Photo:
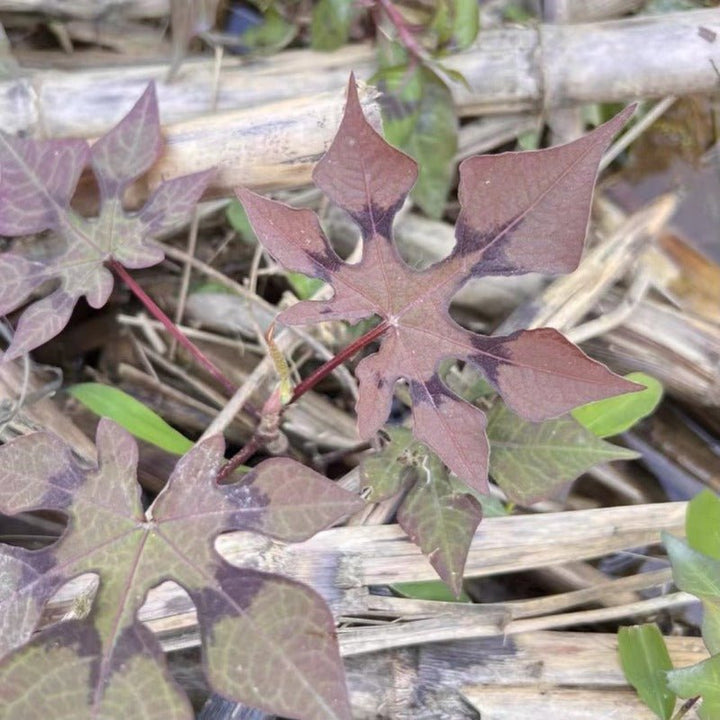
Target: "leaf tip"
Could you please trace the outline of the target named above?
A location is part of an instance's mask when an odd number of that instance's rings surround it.
[[[356,78],[355,77],[354,71],[351,71],[348,82],[346,97],[346,105],[344,111],[344,116],[351,116],[360,115],[363,121],[366,121],[360,102]]]

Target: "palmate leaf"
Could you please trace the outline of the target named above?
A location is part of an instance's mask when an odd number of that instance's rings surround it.
[[[307,587],[282,577],[229,565],[213,548],[218,534],[235,529],[251,530],[286,541],[300,541],[358,509],[360,500],[323,477],[287,458],[263,462],[236,484],[216,485],[215,477],[223,461],[223,440],[216,436],[197,445],[180,460],[162,493],[145,513],[136,479],[137,447],[130,434],[106,418],[97,426],[98,467],[82,469],[59,438],[46,432],[25,436],[0,448],[0,511],[10,514],[38,508],[55,509],[68,514],[68,529],[56,544],[33,553],[3,546],[0,556],[0,636],[6,652],[16,647],[0,664],[0,716],[3,720],[61,718],[189,720],[193,716],[188,700],[169,676],[158,641],[135,616],[149,589],[169,579],[186,589],[197,608],[206,674],[216,693],[290,717],[330,720],[350,717],[333,620],[322,599]],[[87,571],[100,575],[99,589],[88,620],[59,623],[24,645],[38,618],[45,600],[68,580]]]
[[[127,187],[146,172],[161,155],[162,144],[155,87],[151,84],[123,120],[90,148],[84,140],[42,140],[19,139],[0,132],[0,234],[14,236],[53,230],[64,240],[64,247],[56,257],[41,260],[10,253],[0,254],[0,316],[21,306],[33,292],[50,279],[58,284],[46,297],[31,304],[21,316],[14,338],[2,360],[10,360],[37,347],[56,335],[64,328],[78,299],[83,295],[95,309],[105,304],[113,287],[113,276],[103,264],[113,259],[130,268],[145,268],[163,260],[163,252],[151,242],[153,237],[188,220],[214,171],[204,171],[161,183],[144,207],[134,214],[123,210],[122,199]],[[101,208],[98,218],[84,218],[69,208],[81,171],[89,164],[100,188]]]
[[[420,272],[403,263],[390,235],[393,219],[417,177],[416,162],[386,143],[371,127],[363,116],[352,77],[345,114],[334,142],[314,171],[314,182],[361,227],[364,243],[362,260],[356,265],[344,263],[333,251],[312,211],[294,209],[241,188],[238,193],[257,236],[270,253],[288,270],[316,277],[332,285],[335,294],[330,301],[303,301],[280,313],[279,322],[291,325],[337,320],[355,321],[378,315],[379,351],[363,359],[355,369],[360,385],[357,409],[359,434],[368,439],[381,427],[389,413],[396,381],[402,378],[410,385],[414,437],[430,446],[455,474],[479,491],[486,491],[488,456],[484,413],[457,397],[440,379],[437,366],[445,359],[461,359],[478,368],[511,409],[530,421],[546,420],[590,401],[642,388],[619,377],[585,355],[554,329],[519,331],[507,337],[485,337],[461,328],[447,312],[452,297],[471,277],[531,272],[559,273],[572,271],[580,260],[598,163],[605,148],[630,114],[630,108],[581,139],[564,146],[528,153],[510,153],[468,159],[461,164],[459,193],[462,210],[456,226],[456,246],[447,258]]]

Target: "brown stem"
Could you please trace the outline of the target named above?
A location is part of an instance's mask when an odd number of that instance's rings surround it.
[[[162,310],[132,277],[122,265],[114,259],[109,262],[111,268],[156,319],[161,322],[171,335],[181,345],[232,395],[237,391],[238,387],[222,373],[203,352],[188,339],[167,316]]]
[[[239,466],[245,463],[257,450],[261,449],[262,445],[259,435],[257,433],[250,438],[243,448],[225,463],[217,474],[217,481],[221,483],[225,481]]]

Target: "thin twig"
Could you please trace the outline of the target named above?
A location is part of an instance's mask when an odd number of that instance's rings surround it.
[[[226,401],[223,396],[205,383],[193,377],[175,364],[156,352],[149,348],[143,348],[148,358],[169,374],[177,377],[218,407],[223,407]]]
[[[618,156],[623,151],[660,117],[666,112],[677,99],[677,96],[668,96],[661,100],[644,116],[615,142],[611,146],[603,156],[599,165],[599,172],[608,167]]]
[[[263,443],[256,432],[242,449],[231,458],[220,470],[217,475],[217,481],[221,483],[229,477],[238,467],[242,465],[260,449],[262,448]]]
[[[185,335],[189,338],[199,340],[206,342],[233,349],[243,354],[247,346],[239,339],[230,338],[225,336],[184,325],[178,325],[177,328]],[[159,321],[153,320],[149,318],[142,318],[137,316],[121,313],[117,315],[117,320],[120,324],[132,327],[146,328],[148,327],[156,330],[165,329],[165,325]],[[250,347],[255,350],[256,346],[252,345]],[[257,348],[259,352],[263,348]]]
[[[222,273],[204,262],[196,258],[190,258],[186,253],[171,246],[161,243],[157,243],[168,257],[182,262],[187,261],[191,263],[193,268],[226,287],[247,300],[250,304],[255,305],[270,313],[275,313],[277,309],[258,296],[250,293],[246,287],[232,280]],[[320,358],[329,359],[333,358],[333,353],[309,333],[295,327],[286,327],[283,333],[287,332],[300,339],[313,349]],[[340,367],[336,370],[341,381],[351,394],[355,395],[355,384],[349,372],[344,367]],[[280,343],[281,334],[276,339],[276,343]],[[317,299],[314,295],[312,299]]]
[[[182,321],[185,309],[192,266],[189,262],[185,262],[183,266],[183,270],[181,278],[181,284],[175,316],[175,321],[176,327],[180,325]],[[196,250],[199,224],[199,213],[196,206],[193,216],[188,236],[187,255],[193,258]],[[174,360],[177,347],[177,341],[174,337],[168,355],[170,362]]]

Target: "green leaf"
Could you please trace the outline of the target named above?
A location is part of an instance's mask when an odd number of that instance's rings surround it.
[[[533,129],[522,132],[518,136],[517,141],[518,149],[523,151],[536,150],[540,147],[541,135],[541,131],[538,129]]]
[[[692,548],[685,542],[663,531],[662,540],[672,564],[673,576],[676,585],[683,591],[694,594],[702,599],[708,597],[720,597],[720,560],[708,556]]]
[[[383,91],[382,101],[383,117],[383,127],[387,140],[403,148],[408,145],[417,123],[420,105],[424,88],[422,74],[417,67],[412,69],[404,62],[399,64],[385,67],[379,71],[374,78]]]
[[[613,460],[637,458],[636,453],[603,441],[568,416],[539,423],[526,422],[512,412],[503,403],[497,402],[488,416],[487,434],[490,442],[490,473],[511,500],[524,505],[528,505],[555,494],[592,466]]]
[[[483,517],[487,518],[492,517],[507,517],[510,513],[508,508],[500,499],[489,494],[482,494],[470,488],[471,491],[481,504],[483,511]]]
[[[418,67],[411,71],[398,68],[391,72],[385,71],[384,82],[391,96],[384,101],[384,129],[388,141],[396,145],[413,157],[420,164],[418,178],[411,192],[412,198],[428,216],[437,218],[442,215],[454,172],[454,158],[457,148],[457,119],[451,93],[442,80],[427,67]]]
[[[477,0],[454,0],[453,35],[453,43],[458,50],[464,50],[471,46],[476,39],[479,29],[479,9]]]
[[[420,443],[415,440],[410,430],[400,427],[386,426],[382,432],[388,436],[388,442],[380,451],[364,459],[360,466],[362,495],[368,502],[377,502],[393,496],[399,492],[405,484],[417,476],[416,466],[418,459],[427,454],[427,449]]]
[[[226,216],[231,226],[240,236],[244,241],[253,244],[257,242],[257,238],[248,218],[242,203],[237,200],[232,200],[228,205],[226,211]]]
[[[434,581],[410,582],[391,584],[391,589],[400,595],[409,598],[441,602],[472,602],[470,597],[463,590],[458,597],[453,594],[445,583],[436,580]]]
[[[438,218],[442,216],[454,171],[454,157],[457,150],[458,124],[452,95],[444,83],[433,73],[423,68],[423,92],[417,119],[409,141],[404,148],[420,164],[418,178],[411,194],[412,198],[427,215],[433,218]]]
[[[679,589],[696,595],[702,600],[703,610],[702,634],[704,642],[710,653],[720,653],[720,559],[709,556],[669,534],[663,532],[663,541],[672,565],[674,582]],[[695,513],[700,506],[696,504]]]
[[[418,544],[443,581],[448,585],[455,597],[459,597],[462,589],[463,572],[471,540],[482,516],[482,506],[473,495],[469,494],[465,486],[449,476],[445,467],[434,453],[428,451],[417,466],[418,478],[398,510],[397,521],[413,542]]]
[[[256,52],[267,53],[277,51],[290,43],[297,33],[297,29],[295,25],[286,21],[282,14],[273,6],[266,10],[262,24],[247,29],[240,37],[243,45]]]
[[[642,625],[620,628],[618,632],[618,648],[622,668],[628,682],[633,686],[644,703],[662,720],[671,720],[676,700],[675,695],[667,686],[666,672],[673,668],[663,636],[655,624]]]
[[[174,429],[153,411],[131,396],[120,389],[98,383],[89,382],[74,385],[67,388],[67,392],[96,414],[113,420],[136,437],[180,456],[192,448],[193,442]]]
[[[452,50],[465,50],[475,41],[479,28],[479,9],[477,0],[442,0],[436,4],[435,13],[429,28],[436,36],[436,45],[440,51],[447,49]]]
[[[439,0],[436,4],[435,9],[435,13],[428,28],[436,35],[436,45],[443,46],[447,44],[451,41],[453,28],[452,8],[453,0]]]
[[[291,272],[287,272],[287,279],[297,297],[301,300],[306,300],[310,298],[326,284],[321,280],[310,277],[301,273]]]
[[[576,420],[600,437],[606,437],[618,434],[625,431],[653,412],[661,400],[663,391],[661,383],[654,378],[641,372],[635,372],[625,376],[626,379],[645,386],[645,390],[638,392],[624,394],[587,404],[573,410],[572,415]]]
[[[703,607],[702,634],[703,640],[706,647],[711,655],[720,653],[720,598],[704,598],[702,602]]]
[[[313,7],[311,30],[311,45],[314,50],[329,51],[337,49],[347,42],[353,13],[353,0],[321,0]]]
[[[485,378],[478,372],[466,365],[460,373],[454,362],[450,362],[450,366],[448,370],[442,373],[443,382],[455,393],[474,405],[480,398],[488,398],[497,394],[495,390]]]
[[[702,704],[697,712],[702,720],[717,720],[720,716],[720,654],[689,667],[673,670],[668,673],[668,687],[680,697],[685,698],[702,697]]]
[[[689,545],[694,549],[712,558],[720,560],[720,498],[707,488],[695,496],[688,504],[686,515],[686,534]]]

